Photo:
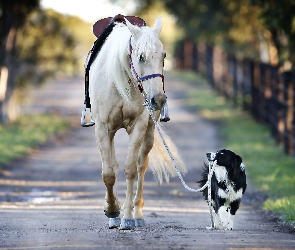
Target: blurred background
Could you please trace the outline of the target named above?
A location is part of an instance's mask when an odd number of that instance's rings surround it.
[[[167,54],[165,79],[173,78],[182,83],[186,81],[192,83],[187,96],[187,104],[195,107],[202,116],[222,124],[221,132],[224,142],[224,146],[240,153],[245,161],[252,181],[259,190],[266,191],[273,195],[274,199],[268,199],[263,207],[283,214],[285,220],[294,224],[295,184],[294,165],[295,145],[295,73],[295,0],[139,0],[0,0],[0,168],[9,162],[24,155],[33,147],[45,141],[50,134],[65,131],[70,127],[65,111],[52,113],[45,115],[36,115],[32,112],[23,112],[20,106],[24,106],[28,99],[34,99],[41,106],[46,106],[50,102],[54,110],[62,110],[67,105],[73,107],[73,102],[79,105],[73,116],[75,127],[79,126],[78,112],[82,109],[84,93],[84,61],[96,38],[92,33],[92,26],[97,20],[118,14],[139,16],[145,20],[148,26],[153,26],[155,20],[158,16],[162,16],[163,25],[161,39]],[[42,95],[39,91],[42,85],[51,80],[54,84],[44,85]]]
[[[295,47],[295,1],[291,0],[278,1],[274,0],[243,0],[239,1],[229,0],[187,0],[183,1],[173,0],[143,0],[139,1],[131,0],[86,0],[80,1],[60,0],[0,0],[0,69],[0,123],[6,123],[18,117],[16,105],[27,87],[33,85],[39,85],[51,77],[82,75],[84,70],[83,65],[85,58],[95,39],[92,33],[92,25],[99,19],[120,13],[127,15],[137,15],[143,18],[150,26],[160,14],[163,18],[163,30],[160,36],[168,55],[166,66],[167,70],[177,66],[179,68],[197,68],[193,64],[194,58],[184,58],[184,41],[188,41],[192,44],[203,44],[218,47],[223,51],[240,59],[245,58],[254,60],[276,66],[282,71],[290,71],[294,67]],[[191,52],[188,48],[188,54],[193,54],[193,46]]]

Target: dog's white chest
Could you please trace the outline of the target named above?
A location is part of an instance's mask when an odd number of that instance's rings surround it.
[[[228,175],[228,174],[225,167],[216,166],[215,171],[215,175],[218,182],[224,182],[225,185],[227,189],[225,190],[219,188],[218,191],[218,195],[221,197],[226,199],[228,201],[226,202],[231,202],[235,200],[243,198],[242,197],[243,192],[242,188],[236,191],[234,189],[234,184],[229,180]]]
[[[218,182],[220,182],[227,181],[228,177],[227,172],[225,167],[216,166],[215,169],[215,175]]]

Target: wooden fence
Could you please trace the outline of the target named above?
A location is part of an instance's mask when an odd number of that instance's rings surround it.
[[[201,44],[196,44],[190,41],[187,41],[182,44],[176,57],[176,65],[178,69],[191,69],[201,74],[206,77],[215,89],[228,99],[231,100],[236,107],[241,107],[245,110],[249,111],[258,122],[268,124],[272,135],[278,144],[284,143],[284,150],[286,154],[293,154],[295,157],[295,123],[294,119],[295,115],[294,101],[295,97],[295,74],[288,72],[281,73],[278,67],[245,59],[241,60],[229,55],[222,50]]]

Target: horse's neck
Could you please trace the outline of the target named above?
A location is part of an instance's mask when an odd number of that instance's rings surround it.
[[[99,63],[102,67],[105,75],[108,81],[117,89],[119,94],[125,101],[130,102],[134,91],[134,77],[130,70],[128,56],[129,41],[131,34],[127,27],[121,24],[117,24],[114,28],[112,32],[109,36],[100,52],[100,56]]]

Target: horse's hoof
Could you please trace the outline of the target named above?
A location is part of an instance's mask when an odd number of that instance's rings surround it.
[[[135,219],[135,226],[138,227],[145,227],[145,223],[144,219],[138,218],[139,219]]]
[[[110,213],[111,212],[109,212],[105,210],[104,209],[105,215],[109,218],[117,218],[120,214],[120,209],[119,209],[115,211]]]
[[[121,222],[120,226],[120,230],[130,230],[135,228],[135,220],[133,219],[122,219]]]
[[[121,220],[120,218],[110,218],[109,221],[109,229],[111,229],[116,228],[120,226]]]

